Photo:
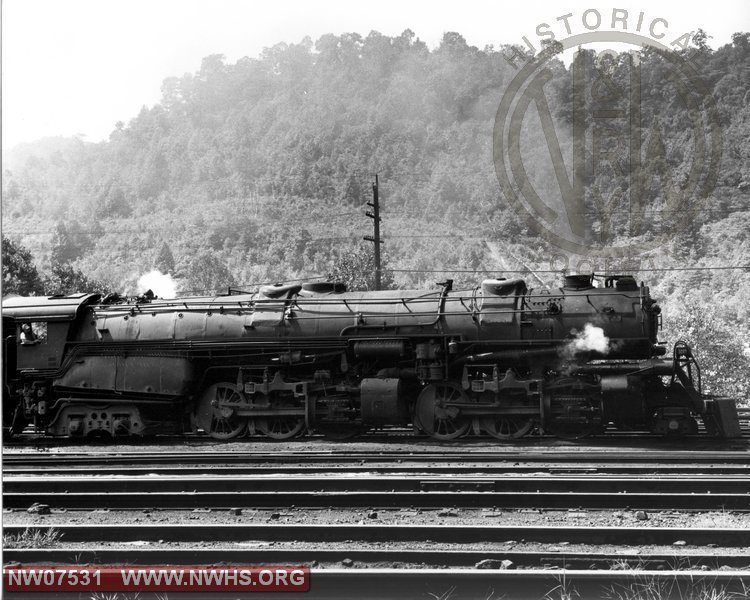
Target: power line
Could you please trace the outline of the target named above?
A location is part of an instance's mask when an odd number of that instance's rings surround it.
[[[66,231],[68,236],[87,235],[123,235],[139,233],[164,233],[163,225],[158,227],[150,228],[137,227],[129,228],[107,228],[92,230],[71,229]],[[733,207],[724,209],[661,209],[645,210],[641,215],[699,213],[722,214],[750,213],[750,208]],[[308,223],[314,219],[335,219],[361,216],[361,211],[337,211],[329,213],[313,213],[300,218],[286,219],[278,222],[279,226],[283,226],[294,223]],[[626,209],[609,211],[604,214],[594,211],[575,212],[570,214],[598,217],[605,217],[618,214],[631,215],[635,213]],[[34,235],[41,236],[52,235],[56,233],[53,229],[48,231],[30,230],[6,230],[2,232],[6,235],[22,235],[27,236]],[[381,219],[390,219],[408,217],[420,218],[424,217],[424,212],[401,212],[397,211],[382,214]],[[387,238],[400,238],[463,237],[459,234],[427,235],[418,235],[391,235]],[[493,231],[493,224],[489,223],[485,225],[469,225],[463,229]],[[443,220],[422,222],[425,227],[434,223],[438,224],[453,225]],[[181,228],[177,222],[176,230],[190,230],[192,225],[185,222]],[[220,221],[219,229],[225,223]]]
[[[73,237],[80,235],[122,235],[138,233],[164,233],[164,223],[158,227],[149,228],[141,227],[125,228],[121,227],[113,228],[91,229],[72,229],[66,228],[66,236]],[[312,220],[319,219],[330,219],[347,218],[361,215],[361,212],[353,212],[317,213],[313,213],[306,216],[295,219],[286,219],[278,222],[279,228],[292,223],[308,223]],[[3,230],[3,235],[56,235],[54,228],[51,230],[44,231],[34,230]],[[195,227],[191,223],[185,223],[181,226],[176,223],[169,223],[178,231],[189,231]],[[220,221],[216,230],[220,232],[222,226],[226,224]]]
[[[644,209],[641,214],[675,213],[698,212],[712,212],[721,213],[744,212],[749,212],[750,210],[747,206],[734,206],[722,208],[697,208],[669,209]],[[397,211],[389,211],[386,216],[390,217],[407,216],[422,217],[425,213],[418,211]],[[606,214],[631,214],[639,212],[629,209],[615,209],[617,210],[606,211]],[[593,210],[587,211],[580,211],[568,213],[578,215],[597,215],[602,214],[597,211]]]

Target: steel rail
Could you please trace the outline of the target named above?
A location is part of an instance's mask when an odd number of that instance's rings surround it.
[[[52,529],[63,544],[89,542],[165,542],[169,543],[270,541],[277,542],[333,543],[363,541],[368,542],[425,542],[451,544],[503,543],[513,546],[523,543],[557,543],[630,546],[637,545],[670,546],[681,540],[687,546],[706,546],[710,544],[724,548],[750,546],[750,530],[734,528],[603,527],[535,526],[441,525],[369,524],[365,525],[332,523],[318,524],[141,524],[124,527],[120,524],[69,524],[57,525],[29,523],[3,526],[3,535],[19,537],[28,532],[50,533]],[[750,558],[745,554],[744,558],[750,565]]]
[[[363,492],[318,490],[281,492],[269,491],[196,492],[93,492],[73,493],[3,492],[3,503],[5,509],[26,509],[35,503],[48,504],[51,508],[77,510],[108,509],[114,510],[167,509],[171,510],[205,508],[217,509],[234,507],[272,509],[283,507],[328,508],[417,508],[430,509],[450,507],[473,508],[531,508],[561,509],[576,508],[599,509],[636,509],[729,510],[750,511],[750,494],[746,493],[622,493],[577,492],[431,491],[416,493],[412,491],[367,491]]]
[[[538,600],[545,597],[567,597],[560,594],[572,594],[568,597],[598,598],[607,593],[612,597],[619,590],[643,589],[656,590],[661,600],[684,600],[692,590],[720,590],[726,598],[746,596],[750,585],[750,573],[746,571],[660,571],[656,570],[594,571],[546,569],[507,571],[471,569],[401,569],[385,568],[363,569],[316,569],[310,571],[310,591],[304,594],[305,600],[381,600],[386,597],[395,600],[422,598],[512,598],[516,600]],[[257,593],[251,595],[256,600],[279,600],[299,594]],[[211,592],[211,600],[236,600],[237,593]],[[30,598],[28,592],[6,593],[8,600],[22,600]],[[196,594],[182,594],[169,592],[169,598],[195,598]]]
[[[4,448],[11,449],[49,447],[59,448],[88,445],[93,449],[105,445],[121,445],[134,447],[152,445],[176,445],[187,443],[194,445],[214,445],[218,441],[206,435],[189,432],[177,434],[154,436],[146,440],[121,438],[109,441],[99,440],[90,441],[82,438],[56,437],[34,432],[31,425],[29,430],[12,438],[4,440]],[[711,438],[700,423],[698,433],[684,437],[681,441],[666,439],[661,435],[644,430],[621,431],[609,426],[603,434],[585,439],[588,444],[603,447],[622,447],[631,442],[646,442],[688,446],[698,442],[711,447],[733,447],[745,444],[750,436],[750,425],[741,424],[740,437],[731,439]],[[427,435],[416,431],[412,428],[394,426],[383,430],[361,432],[348,443],[376,443],[384,444],[423,443],[440,444]],[[521,439],[505,441],[498,440],[486,434],[472,435],[461,439],[458,443],[469,447],[480,443],[500,447],[531,445],[553,442],[566,443],[565,439],[549,434],[536,432]],[[260,436],[237,438],[224,443],[275,443],[271,439]],[[303,438],[310,443],[337,442],[320,433],[313,433]],[[99,398],[86,398],[91,402],[112,402],[113,397]],[[160,402],[164,404],[173,404],[177,401],[170,400],[139,400],[139,402]],[[748,419],[740,415],[741,422]],[[285,443],[293,443],[299,440],[290,440]]]
[[[685,599],[690,590],[724,590],[728,596],[735,592],[738,598],[747,593],[750,583],[750,574],[746,571],[732,572],[712,571],[704,573],[672,571],[608,571],[604,572],[572,570],[560,571],[541,570],[527,571],[489,571],[473,569],[455,570],[447,569],[401,570],[397,569],[317,570],[311,572],[311,592],[305,598],[328,598],[332,600],[356,598],[363,600],[382,598],[400,599],[427,598],[512,598],[516,600],[538,600],[545,597],[598,598],[608,593],[610,597],[619,597],[610,591],[627,590],[632,588],[658,590],[660,600]]]
[[[713,568],[728,567],[747,570],[750,558],[742,554],[710,553],[670,553],[616,552],[596,553],[567,550],[560,551],[468,550],[441,549],[437,550],[375,548],[371,549],[353,548],[321,549],[317,547],[303,548],[266,548],[238,547],[184,548],[153,548],[93,547],[88,543],[85,548],[74,546],[42,549],[4,548],[4,560],[27,564],[34,563],[57,564],[68,563],[164,565],[177,564],[264,564],[337,563],[346,559],[369,565],[378,563],[456,567],[472,567],[484,559],[509,560],[519,567],[528,568],[605,569],[627,566],[645,569],[664,568],[698,570],[702,567]]]
[[[387,465],[380,464],[352,465],[301,465],[297,466],[281,465],[237,465],[225,466],[205,464],[193,465],[109,466],[105,464],[98,467],[96,472],[97,476],[132,476],[157,475],[170,476],[207,474],[233,477],[245,475],[254,476],[282,475],[360,474],[364,473],[426,475],[459,474],[490,475],[532,473],[599,475],[607,474],[646,475],[659,476],[680,474],[685,476],[706,475],[711,476],[728,475],[733,476],[750,475],[750,459],[746,465],[688,465],[662,465],[654,464],[632,465],[628,464],[591,466],[564,463],[546,466],[513,464],[499,465],[437,465],[431,464],[417,465],[409,464]],[[91,469],[87,465],[63,467],[53,465],[41,466],[3,466],[3,474],[7,476],[31,476],[42,477],[47,475],[66,476],[91,476]]]
[[[458,451],[453,447],[443,446],[443,451],[435,450],[441,446],[428,443],[423,449],[368,451],[353,450],[350,444],[343,444],[339,451],[301,450],[285,450],[282,444],[275,450],[254,450],[251,442],[247,443],[248,448],[234,451],[214,451],[217,445],[216,441],[206,445],[206,451],[169,452],[158,449],[148,450],[102,452],[95,448],[88,452],[65,452],[45,454],[22,452],[3,452],[3,465],[81,465],[196,464],[200,463],[215,465],[227,464],[288,463],[308,464],[313,463],[389,463],[400,460],[404,463],[482,463],[496,464],[509,461],[528,464],[548,463],[603,464],[619,463],[648,464],[735,464],[750,465],[750,454],[746,442],[733,442],[736,449],[723,451],[695,448],[691,450],[619,450],[606,447],[573,451],[557,448],[540,451],[529,444],[516,450],[509,451],[500,447],[496,450],[474,449],[470,446]]]
[[[196,494],[273,492],[278,493],[369,493],[373,492],[412,493],[461,492],[508,493],[607,494],[642,494],[646,493],[685,494],[746,497],[750,504],[750,486],[747,477],[708,476],[679,477],[669,476],[648,477],[638,476],[629,477],[600,475],[561,476],[544,474],[540,476],[516,475],[453,475],[443,474],[436,477],[399,475],[375,476],[367,474],[365,469],[357,476],[334,476],[316,477],[283,475],[229,477],[225,476],[203,475],[190,478],[179,476],[160,477],[102,476],[96,473],[86,477],[49,476],[40,478],[16,476],[7,476],[3,478],[4,496],[37,494],[41,495],[99,493],[106,494],[145,493],[192,493]]]

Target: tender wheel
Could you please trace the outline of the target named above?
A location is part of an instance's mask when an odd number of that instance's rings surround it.
[[[277,417],[270,417],[255,420],[255,427],[259,432],[268,437],[273,439],[282,440],[289,439],[297,436],[304,430],[305,422],[303,418],[291,416],[281,416]]]
[[[502,440],[508,440],[521,438],[530,432],[534,424],[533,419],[518,415],[496,416],[483,418],[481,421],[481,426],[487,433],[496,438]]]
[[[417,400],[414,422],[424,431],[435,439],[443,441],[453,440],[466,434],[471,426],[471,422],[460,415],[460,409],[448,404],[465,402],[466,398],[460,387],[455,384],[449,382],[428,385],[420,394]]]
[[[233,405],[239,405],[244,401],[237,385],[221,382],[210,386],[203,391],[194,415],[195,425],[202,429],[213,438],[224,440],[236,437],[245,430],[247,423],[247,418],[238,416]]]

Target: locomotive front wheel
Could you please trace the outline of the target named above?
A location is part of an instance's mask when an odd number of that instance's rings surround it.
[[[453,440],[466,434],[471,426],[471,422],[460,415],[460,409],[450,404],[466,402],[466,398],[462,390],[458,385],[449,382],[443,383],[431,384],[424,388],[418,397],[415,409],[415,421],[423,431],[438,440],[443,441]]]
[[[238,416],[233,405],[243,404],[243,398],[235,384],[224,382],[211,385],[203,391],[197,406],[194,417],[195,424],[213,438],[225,440],[239,436],[247,427],[247,418]]]
[[[289,439],[298,436],[304,428],[305,422],[303,418],[288,416],[280,416],[254,420],[255,428],[264,435],[272,439],[281,440]]]
[[[508,440],[520,438],[526,435],[532,428],[535,421],[531,418],[515,415],[503,416],[486,417],[481,420],[481,427],[491,436],[501,440]]]

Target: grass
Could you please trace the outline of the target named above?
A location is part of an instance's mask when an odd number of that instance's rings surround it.
[[[705,578],[698,577],[693,581],[687,581],[675,579],[668,580],[657,577],[647,577],[643,576],[631,583],[625,584],[615,584],[603,589],[601,594],[597,596],[603,600],[662,600],[666,599],[685,600],[745,600],[750,597],[750,587],[743,582],[739,581],[740,589],[737,585],[730,587],[713,582]],[[578,591],[563,572],[558,578],[558,584],[544,595],[544,600],[573,600],[581,597]]]
[[[572,600],[581,596],[580,595],[575,587],[573,587],[571,582],[567,577],[566,573],[563,572],[557,579],[559,584],[545,594],[544,600]]]
[[[44,529],[28,528],[17,534],[3,534],[3,547],[8,548],[40,548],[54,546],[60,541],[62,534],[54,528]]]
[[[661,600],[665,598],[674,598],[680,600],[742,600],[748,598],[749,588],[742,584],[742,590],[732,590],[725,586],[713,584],[705,579],[698,579],[692,582],[673,580],[672,581],[645,577],[638,581],[626,586],[621,584],[614,585],[607,589],[602,597],[603,600]]]
[[[457,587],[453,586],[441,594],[437,594],[428,592],[427,595],[435,600],[458,600],[459,597],[454,598],[454,595],[457,591]],[[483,597],[478,597],[484,600],[503,600],[507,597],[504,595],[496,596],[493,588],[489,588]]]

